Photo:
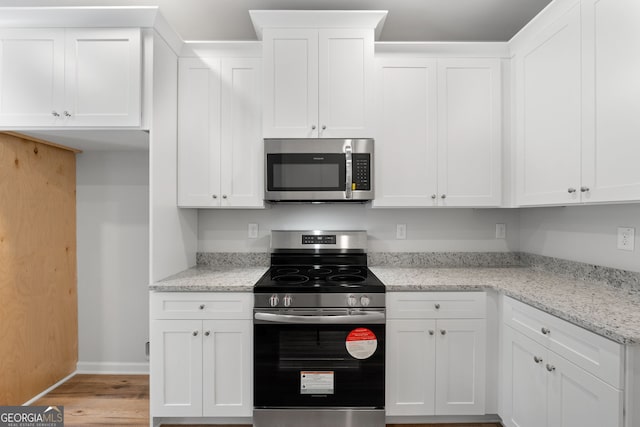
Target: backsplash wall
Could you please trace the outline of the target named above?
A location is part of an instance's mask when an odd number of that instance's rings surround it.
[[[516,209],[374,209],[367,205],[356,205],[324,204],[320,205],[296,204],[290,205],[273,205],[263,210],[199,210],[198,243],[198,252],[267,252],[269,245],[269,238],[271,229],[364,229],[369,233],[369,252],[502,252],[517,251],[519,246],[519,216]],[[506,223],[507,239],[495,239],[495,223]],[[247,239],[247,228],[249,223],[257,223],[259,227],[259,239]],[[406,240],[396,240],[396,224],[406,224]]]

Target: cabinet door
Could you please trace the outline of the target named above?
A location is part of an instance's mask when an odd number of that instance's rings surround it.
[[[598,379],[565,359],[550,352],[549,362],[545,366],[549,380],[548,393],[548,401],[549,415],[548,426],[559,427],[622,427],[623,393]]]
[[[585,47],[584,51],[585,113],[583,123],[583,187],[590,190],[583,193],[583,201],[598,202],[640,200],[640,169],[636,166],[640,154],[640,121],[637,116],[640,109],[640,58],[636,53],[640,48],[640,27],[637,22],[640,15],[640,2],[624,0],[589,0],[583,2]]]
[[[0,34],[0,126],[8,127],[25,126],[57,126],[63,121],[64,79],[64,30],[52,29],[1,29]]]
[[[438,121],[439,125],[438,150],[438,188],[439,204],[443,206],[499,206],[501,202],[501,152],[502,148],[501,131],[501,82],[500,61],[496,59],[450,59],[438,61]]]
[[[544,365],[547,361],[547,350],[541,345],[508,327],[505,326],[503,340],[503,385],[502,389],[503,397],[503,410],[502,419],[507,427],[541,427],[547,425],[547,372]]]
[[[376,61],[377,113],[377,122],[375,154],[375,193],[374,207],[417,207],[434,206],[438,203],[435,198],[437,191],[437,112],[436,61],[427,59],[380,59]]]
[[[202,386],[203,382],[202,361],[202,321],[196,320],[151,320],[151,359],[150,374],[151,412],[155,416],[202,416]]]
[[[178,126],[178,205],[184,207],[207,207],[220,206],[220,174],[221,104],[221,79],[220,60],[209,58],[184,58],[179,61]]]
[[[261,60],[256,58],[246,58],[242,59],[222,59],[222,112],[221,176],[222,207],[263,207],[264,183],[263,165],[264,161],[262,133]]]
[[[485,411],[486,333],[485,319],[441,319],[437,321],[436,340],[436,371],[435,378],[436,382],[435,409],[436,415],[484,415]]]
[[[267,138],[307,138],[318,137],[318,30],[297,29],[293,30],[265,29],[263,33],[264,81],[264,103],[263,136]]]
[[[398,415],[434,415],[435,387],[435,348],[436,344],[435,329],[435,320],[388,320],[386,327],[387,334],[386,355],[386,414],[391,416]]]
[[[354,138],[373,137],[372,123],[373,107],[372,93],[373,89],[373,59],[374,49],[373,30],[366,30],[335,29],[331,30],[319,30],[319,81],[318,85],[319,93],[319,136],[326,138]]]
[[[565,204],[580,202],[581,110],[581,40],[580,7],[577,3],[573,8],[543,31],[515,55],[516,73],[517,119],[517,204],[522,205]]]
[[[120,28],[116,29],[66,29],[65,70],[65,126],[118,126],[128,127],[141,126],[141,44],[140,29]]]
[[[203,416],[251,416],[253,408],[252,389],[252,320],[208,320],[203,322]]]

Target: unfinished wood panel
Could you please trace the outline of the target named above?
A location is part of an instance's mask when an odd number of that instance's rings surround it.
[[[78,350],[76,249],[75,156],[73,152],[10,135],[0,133],[0,326],[0,371],[2,378],[0,382],[0,405],[22,404],[74,371],[76,367]]]

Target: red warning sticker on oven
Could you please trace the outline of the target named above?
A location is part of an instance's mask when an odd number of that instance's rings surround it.
[[[372,356],[375,352],[377,348],[377,339],[374,333],[370,330],[366,328],[356,328],[349,333],[346,339],[346,349],[351,356],[357,359],[366,359]]]

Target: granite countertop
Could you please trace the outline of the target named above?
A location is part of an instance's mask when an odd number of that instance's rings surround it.
[[[495,290],[499,292],[620,343],[629,344],[640,344],[640,291],[598,283],[575,279],[552,273],[526,268],[417,268],[371,267],[372,272],[386,285],[388,292],[401,291],[450,291]]]
[[[173,292],[252,292],[255,284],[263,275],[267,271],[268,267],[217,267],[198,265],[191,268],[152,284],[148,288],[153,291]]]
[[[388,292],[407,291],[455,291],[494,290],[620,343],[629,344],[640,344],[640,291],[632,289],[572,278],[562,275],[524,267],[490,268],[440,268],[374,266],[370,268],[386,286]],[[149,290],[169,292],[252,292],[254,285],[266,271],[268,267],[246,267],[240,266],[228,267],[199,265],[150,285]]]

